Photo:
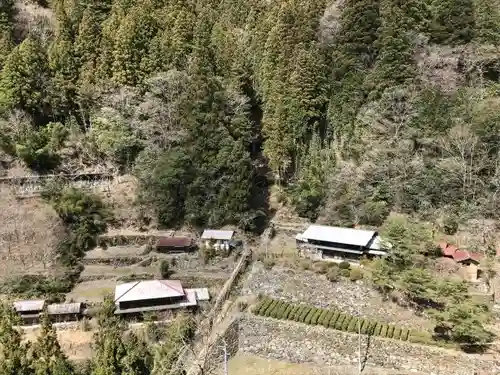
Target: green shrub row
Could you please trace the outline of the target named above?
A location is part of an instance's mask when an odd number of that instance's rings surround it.
[[[337,310],[324,309],[305,305],[294,304],[279,300],[275,300],[266,296],[261,298],[258,304],[254,307],[253,311],[256,315],[285,320],[290,320],[311,325],[322,325],[323,327],[348,332],[365,334],[399,340],[408,341],[415,343],[432,344],[433,341],[430,333],[417,331],[394,325],[386,324],[352,316]]]

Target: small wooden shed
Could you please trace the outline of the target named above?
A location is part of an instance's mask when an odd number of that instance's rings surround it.
[[[22,323],[27,325],[36,324],[40,321],[40,316],[44,309],[45,304],[45,300],[26,300],[14,302],[14,309],[19,315],[22,321]]]
[[[85,307],[83,303],[66,303],[62,304],[52,304],[47,306],[47,313],[52,322],[61,322],[76,321],[80,320],[83,316],[83,312]]]

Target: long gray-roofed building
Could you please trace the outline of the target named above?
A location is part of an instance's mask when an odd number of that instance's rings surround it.
[[[296,236],[297,245],[300,255],[317,260],[356,261],[363,257],[383,256],[387,254],[377,232],[373,230],[366,230],[354,228],[347,228],[316,225],[311,225],[303,233]]]
[[[115,313],[120,314],[135,314],[150,311],[154,311],[167,310],[185,307],[196,306],[197,302],[196,294],[195,290],[188,289],[184,289],[180,281],[176,280],[144,280],[117,285],[115,289],[115,301],[116,309]]]

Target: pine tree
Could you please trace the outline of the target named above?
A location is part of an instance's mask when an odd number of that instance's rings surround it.
[[[498,45],[500,42],[500,2],[497,0],[475,0],[475,14],[476,38],[479,42],[484,43]]]
[[[11,307],[6,304],[0,305],[0,373],[3,375],[35,375],[31,365],[31,359],[29,355],[29,344],[23,343],[21,333],[13,327],[20,324],[18,317]]]
[[[150,375],[153,361],[151,353],[150,353],[147,345],[144,341],[139,339],[134,333],[129,333],[125,339],[126,355],[122,360],[123,369],[121,375]]]
[[[152,72],[143,69],[149,65],[147,61],[143,61],[149,52],[149,45],[152,39],[156,35],[157,29],[156,21],[152,15],[153,9],[150,4],[141,4],[129,10],[116,32],[116,39],[113,52],[113,63],[112,67],[113,73],[113,79],[116,83],[134,85],[140,82]]]
[[[123,361],[127,354],[127,351],[122,336],[123,327],[118,319],[114,314],[114,304],[112,299],[106,299],[103,305],[98,318],[98,330],[94,336],[94,363],[92,375],[114,375],[121,374],[124,368]]]
[[[44,314],[42,318],[41,331],[36,342],[33,346],[33,361],[34,375],[70,375],[74,373],[73,369],[62,350],[58,341],[56,332],[51,323],[48,315]]]
[[[353,66],[370,67],[374,61],[378,52],[375,43],[378,37],[381,23],[379,14],[380,0],[347,0],[343,4],[341,11],[340,21],[341,29],[335,43],[335,48],[339,51],[341,58],[335,60],[336,68],[341,75],[352,69]]]
[[[11,0],[5,0],[0,5],[0,70],[3,66],[4,62],[6,58],[14,47],[14,43],[12,35],[12,19],[14,11],[14,2]]]
[[[433,11],[433,21],[431,39],[434,42],[442,44],[449,44],[454,45],[468,43],[474,38],[475,30],[474,7],[473,0],[434,0],[432,5]]]
[[[77,62],[73,53],[73,45],[70,41],[59,38],[54,41],[49,50],[49,65],[52,72],[52,94],[51,94],[53,114],[56,115],[67,117],[75,107],[76,93],[76,83],[78,76],[78,69]]]
[[[186,219],[196,225],[219,225],[223,223],[238,223],[242,224],[243,216],[249,209],[250,192],[253,173],[246,142],[250,139],[250,127],[247,110],[247,106],[235,108],[231,105],[218,79],[212,75],[210,67],[205,63],[206,59],[201,58],[194,61],[190,71],[192,77],[190,95],[191,101],[187,111],[188,116],[186,127],[190,131],[187,143],[196,169],[195,178],[188,188],[186,203]]]
[[[314,44],[307,46],[301,44],[297,46],[288,85],[289,89],[289,97],[290,115],[288,120],[293,128],[294,138],[297,145],[296,148],[300,148],[308,143],[317,129],[318,124],[323,122],[323,118],[327,101],[327,84],[326,67],[323,60],[322,52],[318,46]]]
[[[0,104],[4,109],[9,109],[16,108],[25,110],[31,114],[37,119],[42,118],[50,114],[50,74],[47,55],[40,41],[30,36],[14,49],[5,62],[4,68],[1,75],[0,86]]]
[[[422,14],[426,8],[423,0],[410,0],[406,1],[394,0],[381,0],[380,12],[382,21],[381,25],[379,38],[376,44],[379,51],[378,58],[373,72],[368,80],[372,86],[377,86],[376,89],[380,91],[387,87],[406,83],[416,75],[416,68],[414,58],[416,38],[419,31],[424,29],[426,20],[422,19]]]

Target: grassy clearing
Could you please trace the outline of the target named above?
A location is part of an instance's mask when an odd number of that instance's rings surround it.
[[[79,329],[71,329],[69,330],[58,330],[57,334],[60,345],[64,352],[71,360],[80,361],[90,358],[92,354],[91,345],[93,337],[93,331],[83,331]],[[41,331],[38,329],[32,329],[30,330],[26,330],[25,339],[29,341],[35,341]]]
[[[84,282],[77,284],[73,291],[67,295],[67,300],[73,300],[77,302],[102,302],[103,298],[108,294],[113,294],[116,283],[116,280],[98,280],[92,281]]]
[[[355,375],[359,374],[357,366],[340,366],[322,367],[303,364],[299,364],[267,359],[244,353],[238,353],[228,361],[228,373],[242,375]],[[365,368],[362,374],[369,375],[402,375],[402,372],[394,370],[371,368]],[[224,375],[222,367],[216,375]],[[411,373],[417,375],[424,375],[420,373]]]

